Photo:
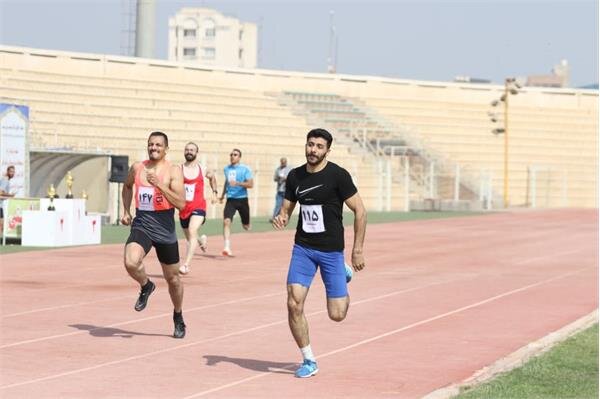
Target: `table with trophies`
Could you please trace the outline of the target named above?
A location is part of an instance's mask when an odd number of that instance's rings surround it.
[[[47,191],[48,197],[40,199],[40,205],[39,210],[22,210],[22,227],[21,246],[37,246],[48,247],[82,245],[100,244],[101,238],[101,224],[100,215],[88,215],[86,208],[87,195],[82,191],[82,198],[74,198],[72,191],[73,179],[70,170],[66,177],[67,193],[64,199],[58,198],[55,187],[51,184]]]

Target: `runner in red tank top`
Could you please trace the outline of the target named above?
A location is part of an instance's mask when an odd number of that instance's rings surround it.
[[[149,160],[135,163],[131,166],[122,191],[124,214],[120,221],[125,225],[131,225],[131,232],[126,244],[124,254],[124,265],[129,275],[141,285],[141,291],[134,307],[136,311],[142,311],[146,306],[149,298],[156,286],[147,276],[142,261],[153,246],[163,270],[163,275],[169,287],[169,292],[174,308],[173,318],[175,327],[173,337],[183,338],[187,330],[182,316],[183,286],[179,274],[179,255],[177,239],[175,232],[174,208],[183,209],[185,205],[183,175],[180,167],[173,165],[165,159],[168,146],[168,136],[161,132],[152,132],[148,138],[147,147]],[[132,219],[131,210],[132,199],[135,194],[136,217]]]
[[[182,166],[186,199],[186,206],[180,213],[180,222],[186,237],[187,243],[187,251],[185,259],[179,270],[181,274],[186,274],[189,272],[192,258],[198,246],[204,251],[206,251],[207,238],[205,234],[198,237],[198,230],[200,226],[204,224],[206,215],[206,201],[204,195],[204,179],[200,165],[196,161],[198,150],[198,146],[192,142],[185,145],[184,154],[186,161]],[[212,204],[216,203],[217,185],[216,178],[213,172],[209,170],[206,173],[206,177],[209,181],[212,191]]]

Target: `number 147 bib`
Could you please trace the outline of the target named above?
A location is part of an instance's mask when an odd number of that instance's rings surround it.
[[[302,227],[304,232],[309,233],[321,233],[325,231],[323,216],[322,205],[301,205],[300,211],[302,219]]]

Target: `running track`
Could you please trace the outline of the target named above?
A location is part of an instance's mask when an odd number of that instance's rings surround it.
[[[1,318],[0,363],[0,397],[5,398],[265,398],[269,397],[352,398],[416,398],[466,378],[488,364],[598,309],[598,210],[555,210],[530,212],[511,212],[471,217],[370,225],[367,233],[366,254],[367,266],[350,285],[352,303],[347,320],[341,323],[331,322],[326,315],[324,289],[317,275],[306,305],[313,346],[321,372],[315,377],[299,381],[291,373],[301,358],[287,327],[284,284],[293,236],[291,231],[235,235],[232,240],[236,258],[220,257],[221,237],[211,237],[208,254],[197,256],[191,275],[185,277],[184,315],[189,330],[185,340],[172,339],[172,307],[154,253],[146,260],[147,270],[158,286],[145,311],[138,313],[133,310],[138,288],[121,267],[122,245],[87,247],[0,255]]]

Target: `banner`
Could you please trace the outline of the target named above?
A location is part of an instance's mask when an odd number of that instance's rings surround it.
[[[1,177],[5,177],[7,167],[11,165],[15,166],[15,176],[10,180],[11,192],[18,197],[24,197],[28,188],[28,166],[26,165],[27,159],[27,136],[29,116],[29,108],[26,106],[0,103],[0,173]]]
[[[22,214],[23,210],[40,210],[40,199],[28,198],[10,198],[3,201],[4,213],[4,238],[21,238]]]

